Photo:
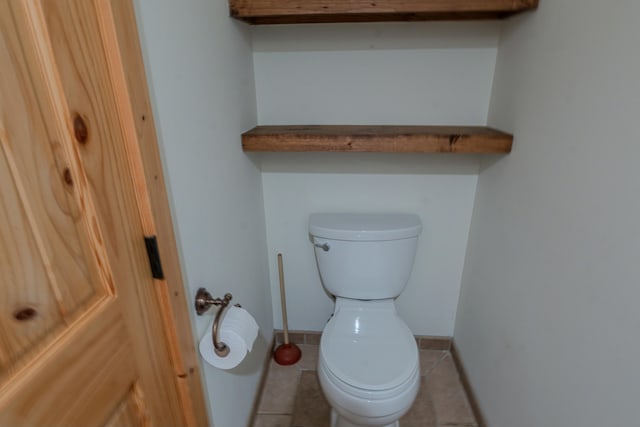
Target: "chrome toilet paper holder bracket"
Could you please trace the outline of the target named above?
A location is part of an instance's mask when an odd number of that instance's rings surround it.
[[[232,298],[232,293],[226,293],[223,298],[213,298],[211,294],[204,288],[199,288],[196,294],[194,306],[197,314],[202,315],[208,311],[213,306],[220,306],[220,308],[216,314],[212,328],[212,338],[215,354],[221,357],[226,357],[230,351],[228,346],[219,339],[219,324],[223,313],[228,306]]]

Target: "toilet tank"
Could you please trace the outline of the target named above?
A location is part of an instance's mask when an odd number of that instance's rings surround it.
[[[400,295],[407,283],[414,263],[418,237],[422,230],[421,218],[414,214],[394,214],[316,213],[309,217],[309,232],[313,241],[318,268],[323,284],[329,293],[338,297],[358,299],[383,299],[394,298]]]

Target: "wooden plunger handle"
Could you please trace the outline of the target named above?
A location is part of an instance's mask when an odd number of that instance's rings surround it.
[[[282,254],[278,253],[277,257],[278,263],[279,279],[281,302],[283,323],[284,337],[284,344],[289,345],[288,326],[286,304],[285,289],[283,267]]]

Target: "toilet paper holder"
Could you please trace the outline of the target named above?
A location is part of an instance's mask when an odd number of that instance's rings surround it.
[[[219,340],[219,323],[223,313],[228,306],[232,298],[232,293],[226,293],[223,298],[213,298],[211,294],[204,288],[199,288],[196,294],[194,306],[197,314],[202,315],[208,311],[213,306],[220,306],[220,308],[216,314],[212,328],[212,339],[215,353],[220,357],[224,357],[228,355],[230,351],[227,345]],[[235,305],[239,307],[239,303]]]

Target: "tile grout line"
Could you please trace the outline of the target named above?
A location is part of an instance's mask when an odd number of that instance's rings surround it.
[[[249,426],[253,426],[255,422],[257,415],[259,415],[259,407],[264,391],[266,381],[270,368],[269,362],[272,356],[273,348],[275,347],[276,335],[275,330],[271,339],[271,344],[270,349],[265,356],[265,359],[263,363],[263,371],[257,391],[253,401],[252,412],[249,421]]]
[[[451,350],[450,353],[457,371],[470,407],[475,419],[477,427],[487,427],[486,419],[485,418],[468,377],[455,342],[452,342]]]
[[[428,386],[425,387],[425,388],[429,401],[432,413],[434,414],[434,427],[440,427],[440,423],[438,422],[438,418],[432,394]],[[431,374],[431,373],[442,361],[446,357],[447,351],[443,351],[440,357],[433,365],[424,375],[424,381],[426,382]]]
[[[435,406],[434,401],[428,386],[424,388],[426,389],[426,391],[429,401],[432,413],[434,414],[434,427],[440,427]],[[425,382],[426,382],[431,372],[440,362],[440,361],[445,357],[443,356],[425,375],[424,378]]]
[[[294,406],[290,412],[264,412],[257,409],[254,415],[285,415],[293,417],[295,410],[295,399],[294,401]],[[300,385],[301,375],[298,375],[297,381],[294,393],[294,396],[297,395]],[[300,374],[306,370],[304,370],[297,367],[296,368]],[[263,389],[261,392],[260,397],[262,397]],[[310,371],[309,369],[305,371]],[[250,426],[254,424],[252,423]]]
[[[294,396],[298,396],[298,392],[299,392],[302,375],[303,370],[297,367],[300,374],[298,377],[296,386],[294,394]],[[293,418],[296,412],[296,407],[297,399],[294,399],[294,402],[290,416],[291,416],[291,422],[293,422]]]

